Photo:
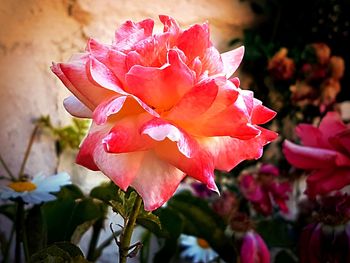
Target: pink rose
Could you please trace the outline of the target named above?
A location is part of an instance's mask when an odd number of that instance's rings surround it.
[[[243,160],[260,158],[264,145],[276,138],[276,133],[257,126],[266,123],[275,116],[275,112],[263,106],[261,102],[253,97],[253,92],[238,89],[239,82],[237,78],[229,79],[241,62],[244,52],[243,47],[221,54],[215,49],[210,41],[208,24],[194,25],[186,30],[182,30],[173,18],[166,16],[159,16],[165,30],[161,33],[152,35],[154,21],[150,18],[137,23],[126,21],[116,32],[114,42],[110,45],[104,45],[90,38],[85,52],[74,56],[66,63],[53,64],[52,70],[74,95],[65,100],[64,105],[68,112],[75,116],[92,118],[93,122],[88,135],[82,144],[76,162],[92,170],[100,170],[125,191],[130,185],[142,196],[146,210],[156,209],[170,198],[186,174],[206,184],[209,189],[218,191],[214,180],[214,168],[230,170]]]
[[[265,243],[263,239],[261,238],[259,234],[253,231],[249,231],[244,235],[240,252],[241,261],[239,262],[244,263],[270,263],[270,254],[268,248]]]
[[[318,128],[308,124],[301,124],[297,126],[296,131],[301,140],[303,146],[295,144],[287,140],[284,143],[283,151],[288,161],[295,167],[307,170],[311,172],[307,179],[307,194],[312,197],[318,194],[323,195],[335,190],[339,190],[350,183],[350,127],[345,125],[342,121],[338,113],[334,112],[329,112],[322,120]]]

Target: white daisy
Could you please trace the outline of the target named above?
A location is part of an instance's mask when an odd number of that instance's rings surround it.
[[[193,263],[205,263],[213,261],[213,260],[218,258],[218,254],[212,249],[206,240],[192,236],[182,234],[180,237],[180,242],[185,248],[181,253],[180,257],[185,258],[191,258]]]
[[[12,182],[6,186],[0,186],[0,199],[7,200],[11,199],[20,198],[26,203],[33,204],[37,204],[57,199],[52,193],[54,192],[58,192],[62,186],[66,185],[71,184],[70,176],[66,173],[60,173],[56,175],[46,176],[40,174],[36,176],[30,181],[18,181]]]

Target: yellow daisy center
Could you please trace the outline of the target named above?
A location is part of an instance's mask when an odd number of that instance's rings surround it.
[[[197,238],[197,243],[200,247],[204,249],[208,249],[210,247],[207,241],[203,239],[199,238]]]
[[[29,192],[35,190],[37,188],[36,185],[31,182],[23,181],[19,181],[17,182],[13,182],[8,185],[10,188],[17,192],[23,192],[27,191]]]

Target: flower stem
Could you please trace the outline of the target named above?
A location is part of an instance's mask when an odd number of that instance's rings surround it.
[[[88,252],[87,255],[87,260],[91,261],[95,261],[95,258],[96,248],[100,234],[101,230],[103,227],[103,225],[104,219],[99,219],[94,223],[93,227],[93,231],[89,246]]]
[[[4,254],[3,255],[2,263],[7,263],[8,261],[9,252],[11,247],[12,242],[15,231],[15,224],[12,224],[11,230],[8,242],[6,245]]]
[[[23,236],[24,216],[24,202],[20,199],[18,199],[17,202],[16,221],[15,220],[16,228],[16,236],[15,255],[15,262],[17,263],[21,263],[22,261],[22,249],[21,245],[23,241]]]
[[[135,224],[141,207],[142,201],[142,200],[141,196],[137,194],[133,208],[130,214],[130,216],[127,220],[120,238],[119,253],[119,263],[126,263],[127,261],[131,239]]]
[[[37,133],[39,127],[38,123],[34,128],[31,135],[28,145],[26,149],[24,157],[22,162],[21,165],[19,173],[19,177],[20,179],[23,175],[24,169],[30,153],[30,151],[32,147],[36,133]]]
[[[0,161],[5,170],[10,177],[12,181],[13,180],[14,182],[15,178],[11,171],[4,160],[0,154]]]

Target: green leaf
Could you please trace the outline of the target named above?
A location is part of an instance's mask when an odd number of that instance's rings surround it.
[[[152,234],[150,231],[146,230],[142,235],[141,238],[141,242],[143,246],[142,247],[140,253],[140,263],[148,263],[149,261],[151,246],[151,244],[150,246]]]
[[[69,241],[77,227],[86,222],[96,220],[100,218],[104,218],[107,212],[107,206],[98,200],[82,197],[81,199],[79,192],[69,190],[76,190],[80,188],[73,188],[68,189],[66,188],[58,194],[58,198],[57,200],[46,203],[42,206],[43,214],[47,224],[48,234],[48,244],[59,241]]]
[[[6,205],[1,205],[0,208],[0,214],[2,214],[12,221],[16,220],[15,219],[16,211],[16,205],[14,204],[4,204]]]
[[[263,220],[258,223],[257,228],[257,232],[261,235],[268,245],[270,247],[290,247],[294,245],[295,243],[290,233],[291,225],[286,221],[281,218],[275,218],[272,220]]]
[[[159,217],[156,215],[152,213],[147,211],[141,210],[141,211],[137,218],[136,222],[140,225],[153,232],[160,232],[162,227],[161,228],[161,223]]]
[[[206,240],[214,250],[216,250],[221,257],[228,262],[235,262],[236,256],[232,240],[225,235],[225,225],[222,219],[210,208],[205,200],[195,197],[189,192],[183,192],[176,195],[168,201],[168,206],[181,215],[184,223],[184,233],[202,238]]]
[[[178,249],[177,239],[171,238],[170,239],[166,239],[163,246],[162,247],[155,255],[153,261],[155,263],[165,263],[170,262],[175,254],[177,253]]]
[[[138,194],[134,191],[132,191],[127,198],[124,198],[124,205],[126,212],[127,216],[128,214],[128,217],[133,209],[137,195]],[[119,191],[121,195],[122,190],[119,190]]]
[[[44,249],[43,249],[36,253],[30,258],[29,263],[53,263],[53,262],[57,263],[61,262],[67,263],[65,262],[74,263],[88,263],[88,261],[84,259],[83,253],[81,251],[78,247],[68,242],[58,242]]]
[[[134,205],[137,195],[137,193],[133,190],[132,189],[126,192],[120,189],[117,190],[115,196],[113,196],[113,199],[109,200],[107,203],[112,207],[113,211],[119,214],[125,219],[129,217]],[[106,196],[102,196],[102,197],[105,201],[106,199],[111,196],[109,194]],[[96,195],[97,191],[93,194]]]
[[[163,237],[177,239],[180,235],[183,229],[184,225],[184,223],[182,217],[174,210],[168,207],[164,208],[157,209],[154,213],[158,216],[159,220],[160,218],[161,226],[162,228],[157,231],[152,231],[153,233],[159,237]]]
[[[95,249],[94,254],[94,259],[93,261],[99,258],[102,254],[104,249],[110,245],[114,240],[114,236],[112,235],[106,239]],[[121,232],[121,231],[117,232],[114,232],[116,236],[119,236]]]
[[[119,201],[117,201],[111,200],[109,203],[113,210],[115,212],[119,214],[125,219],[127,218],[127,215],[125,207],[123,203]]]
[[[292,254],[293,253],[285,250],[282,250],[276,255],[274,263],[296,263],[298,262],[297,257],[296,255]]]
[[[48,129],[52,135],[56,140],[56,149],[57,155],[61,155],[62,151],[68,148],[74,149],[78,149],[81,142],[87,132],[89,125],[90,121],[81,119],[72,119],[72,124],[67,126],[61,127],[55,127],[52,123],[49,116],[43,116],[36,122],[39,124]]]
[[[44,218],[41,210],[41,206],[37,205],[33,206],[28,212],[25,222],[25,230],[29,255],[31,255],[40,250],[44,248],[47,244],[47,230]]]
[[[112,200],[117,200],[121,201],[119,195],[118,197],[118,193],[119,187],[114,184],[115,183],[109,182],[108,183],[104,183],[99,186],[96,187],[91,190],[90,195],[92,197],[100,200],[106,203],[107,203]]]
[[[78,199],[83,198],[85,197],[83,192],[82,191],[77,185],[72,184],[70,185],[63,186],[58,194],[56,194],[57,198],[60,199],[64,199],[68,198],[73,199]]]
[[[77,245],[80,241],[82,236],[88,231],[90,227],[92,227],[96,220],[89,220],[91,221],[87,221],[77,226],[74,231],[72,235],[70,240],[71,242],[72,243]]]

